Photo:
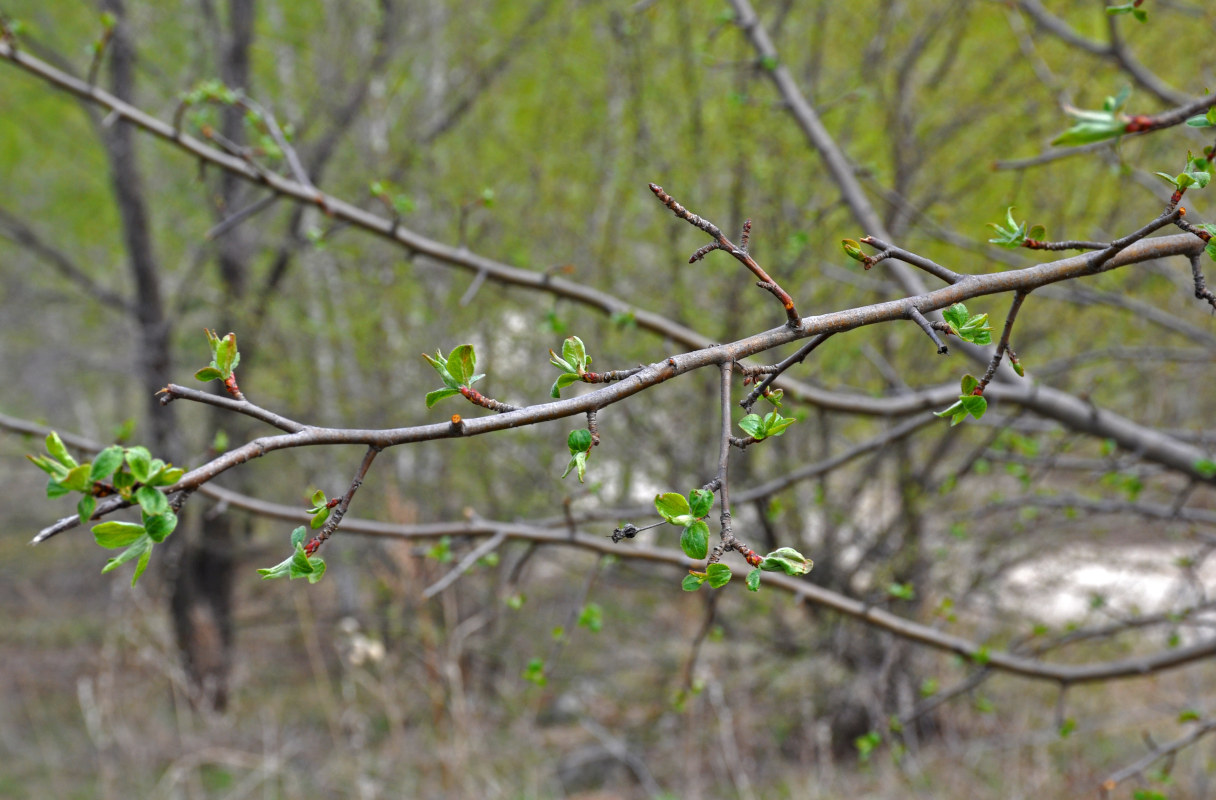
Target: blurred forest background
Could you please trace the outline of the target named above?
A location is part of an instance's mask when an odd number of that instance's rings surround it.
[[[72,509],[43,497],[43,477],[23,459],[42,443],[9,427],[0,437],[4,532],[0,540],[0,796],[23,797],[1075,797],[1209,720],[1216,680],[1210,659],[1128,680],[1070,687],[989,670],[769,587],[682,593],[678,566],[629,556],[629,548],[676,548],[677,530],[660,527],[605,553],[508,537],[435,597],[422,597],[486,537],[366,536],[342,528],[324,549],[330,570],[321,583],[261,581],[254,570],[282,560],[292,524],[199,495],[136,589],[80,528],[32,549],[30,536]],[[206,0],[183,3],[4,0],[24,51],[85,77],[106,10],[121,20],[96,82],[168,122],[183,92],[211,78],[242,88],[283,123],[316,186],[388,218],[368,184],[391,180],[402,226],[454,247],[601,291],[723,343],[782,323],[774,305],[724,253],[686,264],[705,238],[653,200],[650,180],[731,234],[752,218],[752,253],[810,315],[902,296],[885,263],[864,273],[838,242],[866,234],[794,118],[728,5],[689,1]],[[546,293],[507,287],[358,230],[201,163],[8,64],[0,65],[0,363],[0,414],[100,442],[143,443],[189,467],[266,429],[204,405],[148,403],[157,381],[186,383],[208,361],[204,327],[239,335],[241,388],[256,403],[310,423],[361,428],[407,426],[484,413],[456,397],[428,411],[422,398],[440,384],[419,354],[474,342],[486,395],[519,405],[544,401],[554,377],[547,350],[578,334],[603,370],[627,368],[691,348],[641,327],[628,309],[610,315]],[[1193,646],[1212,637],[1213,486],[1010,402],[953,430],[914,398],[976,369],[960,354],[939,358],[915,325],[890,323],[832,338],[791,377],[865,409],[786,400],[798,421],[785,436],[733,455],[735,494],[897,431],[853,458],[736,507],[736,531],[753,546],[791,544],[815,560],[811,584],[1000,650],[1060,663],[1104,662]],[[1060,102],[1090,109],[1130,85],[1129,110],[1152,114],[1216,87],[1216,9],[1204,2],[1147,2],[1148,23],[1105,15],[1102,2],[764,2],[757,10],[791,76],[843,150],[893,242],[964,273],[1000,271],[1051,257],[986,244],[1008,206],[1058,239],[1112,240],[1158,215],[1172,190],[1149,173],[1177,169],[1212,138],[1182,127],[1027,166],[1067,124]],[[619,522],[652,523],[654,493],[701,487],[717,470],[718,374],[706,369],[604,410],[586,485],[562,479],[570,421],[396,448],[380,456],[350,516],[407,526],[493,519],[606,539]],[[1031,378],[1211,453],[1216,323],[1194,295],[1186,259],[1170,258],[1040,290],[1022,309],[1013,342]],[[361,447],[274,452],[222,477],[224,488],[303,511],[312,488],[340,495],[359,462]],[[1216,791],[1213,741],[1201,738],[1118,785],[1115,796],[1209,797]],[[183,122],[259,148],[263,134],[216,106]],[[968,302],[1003,325],[1008,297]],[[1209,221],[1210,197],[1191,192],[1187,219]],[[257,203],[258,214],[217,232],[220,221]]]

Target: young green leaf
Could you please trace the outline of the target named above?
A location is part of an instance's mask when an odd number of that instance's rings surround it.
[[[682,583],[682,589],[689,592],[698,590],[706,580],[706,575],[703,573],[690,573],[683,578]]]
[[[81,524],[87,524],[95,509],[96,505],[96,498],[91,495],[86,494],[77,502],[77,513]]]
[[[425,403],[427,408],[431,408],[440,400],[460,393],[458,389],[448,388],[445,388],[429,392],[425,395]]]
[[[144,513],[153,516],[169,511],[168,499],[163,493],[154,488],[144,485],[135,490],[135,497]]]
[[[687,499],[681,494],[672,492],[657,495],[655,499],[656,510],[669,523],[680,525],[686,524],[692,519],[690,506]]]
[[[49,454],[61,464],[69,469],[75,468],[78,464],[76,460],[71,456],[61,438],[56,432],[53,431],[46,436],[45,442]]]
[[[740,420],[738,424],[741,429],[753,438],[759,440],[765,438],[765,433],[763,419],[760,415],[752,413],[747,415]]]
[[[757,567],[748,572],[746,579],[746,585],[748,590],[754,592],[759,591],[763,569]]]
[[[158,543],[162,541],[175,530],[179,518],[169,509],[164,512],[156,515],[143,514],[143,521],[147,534],[152,541]]]
[[[591,361],[586,352],[585,345],[579,337],[572,336],[565,339],[563,343],[562,354],[562,360],[566,362],[571,366],[580,374],[586,371],[586,367]]]
[[[733,573],[731,569],[726,565],[718,563],[708,565],[706,570],[707,580],[712,589],[717,589],[726,585],[731,579]]]
[[[694,520],[685,527],[681,535],[680,544],[683,551],[690,559],[701,560],[706,558],[708,554],[708,541],[709,531],[708,526],[703,520]]]
[[[117,521],[111,521],[98,524],[92,528],[92,532],[98,545],[108,549],[115,549],[128,546],[146,534],[143,526],[133,523]]]
[[[575,372],[563,372],[557,378],[551,389],[550,396],[556,399],[560,398],[560,390],[576,383],[581,382],[581,377]]]
[[[115,444],[99,452],[91,464],[89,477],[91,481],[101,481],[111,476],[122,464],[124,456],[122,447]]]
[[[766,571],[779,571],[792,576],[796,576],[809,573],[813,567],[813,561],[805,557],[795,549],[787,547],[783,547],[769,553],[761,562],[759,569]]]
[[[702,489],[695,489],[689,494],[690,516],[700,519],[706,516],[712,507],[714,496],[712,492]]]

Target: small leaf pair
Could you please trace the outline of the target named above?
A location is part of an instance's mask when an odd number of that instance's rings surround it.
[[[196,379],[205,382],[217,379],[227,381],[232,377],[233,371],[240,361],[235,334],[230,332],[222,338],[217,336],[213,330],[205,330],[212,353],[212,360],[209,366],[199,370],[195,374]]]
[[[440,400],[460,393],[462,387],[466,388],[484,377],[484,374],[475,374],[476,356],[472,344],[463,344],[454,348],[446,358],[437,350],[434,357],[423,354],[423,358],[436,370],[444,384],[444,388],[429,392],[425,399],[427,408],[431,408]]]
[[[1130,87],[1125,87],[1117,96],[1107,97],[1102,110],[1096,111],[1068,108],[1065,112],[1076,120],[1073,126],[1052,140],[1051,144],[1057,146],[1071,146],[1091,143],[1123,135],[1127,130],[1127,119],[1120,113],[1130,94]]]
[[[311,556],[305,551],[304,542],[307,535],[305,526],[300,526],[293,530],[291,537],[291,541],[294,551],[292,555],[272,568],[258,569],[258,574],[262,575],[264,580],[286,577],[290,579],[307,578],[310,583],[315,584],[325,575],[326,565],[322,558],[315,556]]]
[[[796,422],[796,419],[782,416],[779,411],[775,410],[762,417],[757,414],[748,414],[738,422],[739,427],[755,439],[759,440],[782,435],[788,427]],[[780,402],[780,398],[777,398],[777,406]]]
[[[563,480],[573,470],[577,470],[578,479],[580,483],[584,482],[586,463],[589,457],[591,448],[593,444],[593,438],[591,432],[585,428],[571,432],[568,436],[568,448],[570,452],[570,460],[562,476]]]
[[[666,493],[656,496],[655,503],[656,509],[665,521],[683,528],[680,541],[681,548],[688,557],[696,560],[705,559],[708,554],[709,527],[704,520],[713,505],[713,493],[703,489],[694,489],[687,497],[678,493]]]
[[[970,315],[965,305],[961,303],[956,303],[943,311],[943,317],[960,339],[978,345],[987,345],[992,343],[991,328],[988,322],[988,314]]]
[[[564,340],[560,357],[550,348],[551,363],[562,371],[551,388],[551,398],[560,398],[560,390],[582,380],[587,371],[587,366],[593,361],[586,351],[585,345],[579,337],[571,336]]]
[[[787,575],[798,576],[809,573],[813,567],[813,561],[805,557],[797,550],[787,547],[783,547],[771,552],[760,561],[759,565],[750,571],[746,578],[746,585],[749,590],[754,592],[759,590],[762,571],[781,572]],[[683,579],[682,588],[686,591],[695,591],[704,583],[708,583],[713,588],[719,588],[729,582],[732,572],[728,566],[721,564],[710,564],[704,573],[691,572]]]
[[[1153,173],[1173,186],[1178,191],[1182,191],[1192,186],[1202,189],[1211,181],[1210,163],[1205,156],[1195,157],[1188,151],[1187,166],[1184,171],[1176,175],[1160,172]]]
[[[1046,234],[1044,226],[1036,225],[1028,229],[1026,222],[1018,223],[1013,217],[1012,212],[1014,207],[1010,206],[1007,210],[1006,224],[1003,226],[997,223],[988,223],[988,226],[994,229],[996,235],[988,240],[992,244],[1011,249],[1021,247],[1028,240],[1042,241]]]
[[[951,427],[960,424],[969,415],[978,420],[985,414],[987,406],[987,400],[981,395],[972,394],[978,386],[978,381],[974,376],[967,374],[961,380],[961,393],[957,401],[945,410],[934,413],[940,417],[951,417]]]
[[[104,522],[93,527],[92,532],[98,545],[107,549],[127,548],[120,554],[110,559],[101,571],[106,573],[131,560],[138,559],[131,584],[135,585],[148,565],[153,546],[162,541],[176,529],[178,518],[166,505],[163,512],[151,514],[141,505],[142,524],[117,521]]]
[[[331,503],[327,498],[323,490],[318,489],[311,495],[310,500],[313,506],[306,511],[312,516],[310,523],[310,528],[315,529],[322,527],[330,515]]]

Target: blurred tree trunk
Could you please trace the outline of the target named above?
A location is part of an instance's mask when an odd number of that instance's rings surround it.
[[[196,516],[196,524],[188,525],[174,541],[176,553],[172,560],[171,609],[178,645],[197,693],[196,701],[217,711],[226,705],[233,644],[232,609],[234,558],[238,521],[221,509],[214,507]],[[216,244],[217,265],[225,302],[217,327],[221,334],[236,327],[236,311],[241,307],[248,284],[248,266],[254,247],[246,228],[239,225],[218,237]],[[250,71],[249,51],[252,40],[255,9],[253,0],[230,0],[228,7],[228,32],[221,48],[218,67],[222,82],[233,88],[248,88]],[[246,187],[231,173],[222,173],[219,183],[217,217],[223,218],[239,210],[247,200]],[[239,145],[245,143],[243,110],[232,106],[223,108],[221,127],[224,137]],[[222,425],[239,440],[246,426],[237,418],[213,408],[208,424],[208,436],[212,441]],[[250,359],[248,341],[242,341],[242,366],[248,366]],[[241,475],[228,480],[242,481]]]

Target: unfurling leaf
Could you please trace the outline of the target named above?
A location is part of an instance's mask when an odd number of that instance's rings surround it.
[[[706,575],[703,573],[690,573],[683,578],[682,587],[683,591],[697,591],[706,580]]]
[[[807,558],[795,549],[787,547],[782,547],[768,554],[761,562],[759,569],[766,571],[780,571],[792,576],[796,576],[809,573],[813,567],[813,561]]]

